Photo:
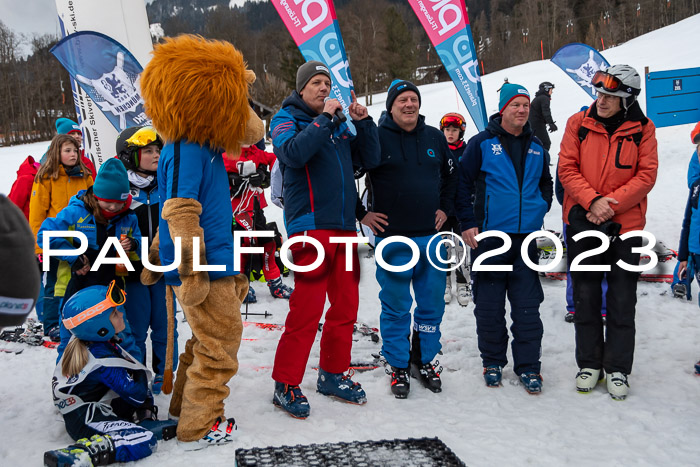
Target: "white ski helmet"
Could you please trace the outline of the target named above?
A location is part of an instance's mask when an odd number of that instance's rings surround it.
[[[628,65],[620,64],[608,67],[604,72],[616,78],[621,84],[619,88],[613,91],[603,86],[594,85],[596,92],[611,95],[621,97],[623,106],[626,110],[636,101],[637,97],[641,91],[641,80],[640,76],[634,68]]]

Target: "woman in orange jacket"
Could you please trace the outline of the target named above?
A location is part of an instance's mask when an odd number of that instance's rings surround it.
[[[85,190],[93,185],[93,178],[81,160],[78,145],[72,136],[60,134],[54,137],[47,152],[45,161],[37,172],[31,193],[29,213],[29,223],[35,238],[43,222],[47,218],[56,216],[61,210],[67,206],[71,198],[81,190]],[[60,339],[58,324],[58,311],[61,298],[70,275],[70,268],[65,262],[62,266],[59,261],[52,258],[47,274],[44,292],[44,304],[43,317],[44,333],[56,342]],[[38,244],[35,248],[40,262],[42,262],[42,250]],[[59,281],[59,276],[65,276],[64,281]]]
[[[619,235],[644,228],[648,194],[656,182],[658,160],[655,126],[643,113],[637,101],[641,86],[640,76],[631,66],[615,65],[595,74],[591,82],[598,92],[598,98],[589,109],[579,112],[569,119],[561,145],[559,163],[559,177],[564,188],[563,219],[566,225],[568,256],[570,260],[601,245],[601,240],[590,236],[574,241],[573,237],[584,231],[597,230],[611,239],[605,251],[586,258],[582,264],[607,266],[607,327],[605,331],[601,315],[601,282],[605,273],[600,266],[597,271],[581,271],[580,267],[570,263],[575,307],[576,358],[579,369],[576,380],[577,391],[585,393],[591,391],[607,373],[607,389],[614,400],[625,400],[629,389],[627,376],[632,370],[635,340],[636,289],[638,273],[617,265],[620,260],[629,265],[639,265],[642,237],[635,236],[622,240]]]

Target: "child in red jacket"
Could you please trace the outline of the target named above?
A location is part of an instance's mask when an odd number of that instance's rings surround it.
[[[276,159],[274,154],[262,150],[255,146],[244,146],[238,159],[233,161],[224,154],[224,161],[229,177],[231,192],[231,199],[234,218],[233,230],[266,230],[267,223],[263,210],[267,205],[263,191],[264,187],[269,186],[269,171]],[[264,248],[263,272],[272,296],[276,298],[289,299],[293,289],[282,282],[280,271],[275,260],[276,244],[273,237],[261,237],[253,241]],[[257,301],[254,290],[250,287],[246,301],[251,304]],[[245,273],[247,260],[246,256],[241,256],[241,271]],[[245,238],[242,246],[250,246],[251,242],[250,238]]]

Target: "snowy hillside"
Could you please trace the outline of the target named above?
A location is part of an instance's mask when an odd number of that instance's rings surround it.
[[[318,344],[313,349],[302,387],[312,408],[309,420],[293,420],[271,404],[272,392],[271,366],[280,332],[246,326],[239,355],[240,371],[230,382],[231,395],[227,401],[227,415],[235,417],[242,431],[236,445],[196,452],[183,452],[175,442],[160,443],[158,451],[139,466],[232,465],[236,447],[432,436],[439,437],[469,466],[504,465],[699,465],[700,378],[693,376],[693,363],[700,358],[700,313],[696,298],[689,304],[665,296],[668,285],[640,283],[638,291],[636,356],[629,399],[615,403],[601,386],[586,396],[575,392],[574,327],[564,322],[564,282],[542,280],[546,298],[540,309],[545,328],[542,353],[544,389],[540,397],[526,394],[509,365],[504,372],[504,386],[498,389],[485,388],[476,340],[473,304],[464,309],[454,302],[447,306],[443,324],[443,393],[434,395],[415,381],[408,400],[396,400],[390,393],[389,378],[381,369],[355,374],[368,394],[368,403],[361,407],[339,403],[315,393]],[[71,443],[51,400],[50,381],[56,353],[48,349],[27,347],[21,355],[0,353],[0,463],[8,466],[41,464],[43,451]],[[690,125],[659,129],[659,177],[649,198],[647,230],[676,249],[687,192],[686,168],[693,149],[689,139]],[[646,65],[653,71],[700,66],[700,58],[692,44],[700,44],[700,14],[602,53],[612,63],[629,63],[642,74]],[[560,130],[552,135],[552,158],[554,163],[567,117],[591,101],[585,93],[550,61],[535,61],[483,77],[487,111],[496,111],[497,91],[505,76],[535,92],[541,80],[556,83],[551,108]],[[450,111],[466,112],[451,82],[422,86],[422,114],[436,127],[441,115]],[[378,327],[380,305],[373,261],[362,247],[359,321]],[[42,156],[48,143],[0,149],[0,193],[8,193],[18,167],[26,155]],[[260,302],[249,307],[252,312],[270,311],[273,317],[257,320],[284,324],[288,304],[270,297],[263,283],[254,284]],[[353,350],[354,360],[367,360],[380,346],[362,338]],[[555,204],[546,218],[546,228],[561,228],[561,208]],[[377,119],[384,107],[385,95],[379,94],[369,112]],[[178,323],[181,349],[190,333],[187,323]],[[267,208],[268,219],[281,222],[281,211],[273,206]],[[161,395],[156,398],[162,414],[166,414],[170,396]],[[470,121],[466,136],[476,132]]]

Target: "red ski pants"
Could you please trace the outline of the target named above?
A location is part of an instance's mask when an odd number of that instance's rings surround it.
[[[264,244],[255,246],[262,246],[264,250],[263,263],[263,273],[266,281],[271,281],[280,277],[281,273],[275,259],[275,253],[277,246],[273,239],[263,238],[263,240],[269,240]],[[241,254],[240,270],[245,275],[248,271],[246,267],[249,259],[249,254]],[[251,246],[251,238],[244,238],[242,242],[242,246],[247,247]]]
[[[318,325],[322,317],[327,295],[330,305],[326,313],[320,345],[320,368],[331,373],[342,373],[348,369],[351,357],[353,326],[356,321],[359,302],[359,285],[360,273],[357,245],[330,243],[330,237],[356,237],[356,232],[337,230],[313,230],[304,234],[321,242],[326,258],[319,267],[309,272],[295,272],[294,290],[289,301],[290,309],[276,353],[272,376],[275,381],[292,385],[299,385],[302,381],[311,349],[318,331]],[[317,258],[318,254],[316,248],[308,242],[294,244],[290,248],[294,265],[311,265]],[[346,254],[352,254],[352,271],[346,271]],[[301,235],[294,234],[291,238]]]

